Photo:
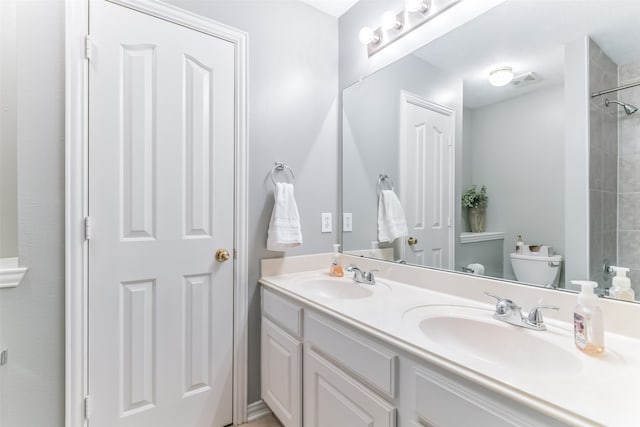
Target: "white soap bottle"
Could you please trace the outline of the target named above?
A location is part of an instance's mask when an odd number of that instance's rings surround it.
[[[580,285],[582,289],[578,296],[578,303],[574,310],[574,335],[575,345],[582,351],[587,354],[592,355],[601,354],[604,350],[604,333],[603,316],[598,304],[598,298],[593,291],[597,286],[597,282],[587,281],[572,281],[571,284]]]
[[[625,274],[630,270],[627,268],[614,266],[613,268],[616,272],[616,276],[613,277],[612,282],[612,286],[609,291],[612,298],[623,300],[634,301],[635,299],[635,293],[631,286],[630,280]]]

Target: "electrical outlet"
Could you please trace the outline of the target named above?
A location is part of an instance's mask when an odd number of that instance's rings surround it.
[[[352,213],[343,213],[343,231],[346,232],[351,232],[352,230]]]
[[[321,216],[321,229],[322,233],[328,233],[332,232],[332,214],[330,213],[322,213]]]

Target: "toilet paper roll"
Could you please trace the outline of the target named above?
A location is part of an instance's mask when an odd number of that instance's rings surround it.
[[[481,264],[477,263],[473,263],[468,265],[467,264],[467,268],[472,271],[472,274],[479,275],[484,275],[485,271],[485,267]]]

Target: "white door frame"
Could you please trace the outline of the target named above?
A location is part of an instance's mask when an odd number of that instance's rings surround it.
[[[406,189],[407,185],[406,170],[404,162],[406,154],[406,127],[407,121],[405,105],[412,104],[450,117],[453,123],[451,131],[451,139],[449,143],[451,147],[449,151],[449,164],[450,207],[448,240],[449,242],[449,269],[453,269],[455,261],[455,195],[455,122],[456,118],[455,111],[450,108],[433,102],[420,96],[405,90],[401,90],[400,97],[400,106],[399,110],[400,114],[399,159],[399,173],[400,195],[402,206],[406,214]],[[406,244],[402,241],[401,250],[401,257],[405,259]]]
[[[65,98],[65,177],[65,333],[66,337],[65,378],[65,427],[78,427],[86,425],[85,413],[90,413],[90,406],[86,400],[88,379],[87,371],[88,349],[88,244],[86,239],[85,219],[88,214],[88,69],[91,44],[87,37],[89,26],[89,0],[65,0]],[[159,1],[139,0],[107,0],[114,3],[229,41],[235,45],[235,78],[236,82],[235,103],[235,166],[234,247],[236,254],[234,265],[233,382],[233,425],[244,423],[247,418],[247,324],[248,302],[248,254],[247,109],[248,34],[244,32]]]

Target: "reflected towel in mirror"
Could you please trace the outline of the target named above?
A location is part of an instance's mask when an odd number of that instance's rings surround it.
[[[378,240],[381,242],[393,242],[396,238],[408,235],[408,229],[405,215],[400,202],[393,190],[382,190],[379,198],[378,211]]]
[[[269,227],[268,231],[267,246],[267,250],[278,251],[282,251],[302,244],[302,239],[300,219],[298,210],[294,195],[294,188],[292,184],[288,183],[276,183],[274,193],[275,200]]]

